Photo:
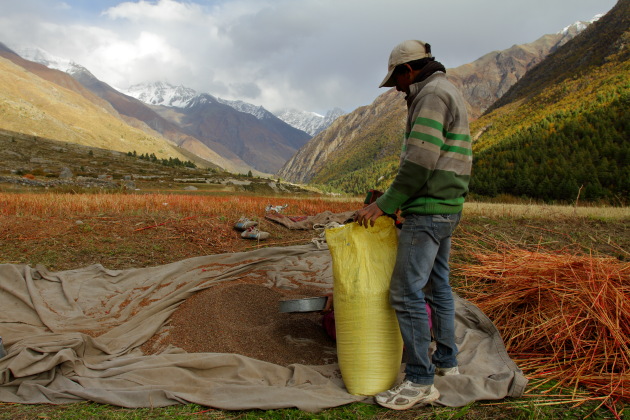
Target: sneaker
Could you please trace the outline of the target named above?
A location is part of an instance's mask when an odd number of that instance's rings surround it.
[[[396,410],[405,410],[410,408],[415,405],[423,406],[431,403],[437,400],[440,396],[439,392],[434,385],[422,385],[414,383],[407,379],[397,386],[389,390],[375,395],[375,399],[378,404],[384,407]]]
[[[457,365],[453,367],[447,368],[436,367],[435,372],[436,376],[442,376],[459,375],[460,373]]]
[[[244,217],[241,217],[234,227],[238,230],[244,231],[251,227],[259,225],[258,224],[258,222],[249,219]]]
[[[242,238],[251,239],[264,240],[266,239],[271,235],[267,232],[259,231],[257,227],[253,226],[247,229],[241,233]]]

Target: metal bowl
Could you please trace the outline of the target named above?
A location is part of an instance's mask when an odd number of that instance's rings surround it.
[[[328,298],[325,296],[320,297],[316,297],[297,299],[285,300],[279,301],[279,308],[280,312],[307,312],[320,311],[324,309]]]

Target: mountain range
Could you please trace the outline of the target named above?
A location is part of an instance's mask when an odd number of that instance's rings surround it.
[[[152,153],[161,158],[177,158],[187,160],[193,159],[200,165],[211,167],[217,166],[179,147],[137,119],[130,119],[121,114],[108,102],[95,94],[68,74],[22,58],[0,43],[0,103],[2,107],[0,123],[2,129],[31,135],[51,138],[73,143],[125,152],[135,150],[139,153]]]
[[[54,57],[41,50],[35,49],[20,50],[20,55],[3,46],[4,57],[28,68],[27,62],[36,62],[52,71],[59,70],[70,76],[88,91],[109,103],[126,123],[138,126],[144,126],[178,146],[230,172],[245,173],[249,171],[261,175],[274,173],[302,146],[311,138],[309,134],[286,123],[265,109],[240,101],[229,101],[220,99],[208,94],[201,94],[183,86],[173,86],[166,83],[153,83],[134,87],[125,94],[101,81],[85,68],[69,60]],[[328,122],[322,116],[319,122],[320,131]],[[53,84],[59,78],[52,78]]]
[[[174,86],[165,82],[137,84],[124,91],[113,88],[97,79],[86,68],[67,59],[56,57],[35,47],[18,50],[21,57],[67,73],[97,95],[111,103],[119,113],[142,121],[168,139],[229,171],[247,173],[250,169],[259,174],[273,174],[302,146],[315,134],[323,130],[338,116],[344,113],[339,109],[332,110],[324,117],[314,113],[287,110],[282,112],[280,118],[265,109],[242,101],[231,101],[218,98],[210,94],[197,92],[184,86]],[[151,109],[146,109],[125,96],[137,99]]]
[[[620,0],[612,10],[591,24],[581,22],[556,34],[542,37],[533,43],[489,54],[470,64],[446,71],[447,77],[460,88],[469,104],[474,156],[471,195],[490,198],[505,194],[545,200],[582,200],[626,203],[630,192],[630,145],[628,131],[629,66],[628,55],[630,0]],[[361,195],[371,188],[386,189],[396,174],[406,115],[406,105],[401,94],[392,89],[377,97],[373,103],[341,117],[326,131],[316,136],[293,156],[279,172],[279,176],[294,182],[310,183],[338,191]]]
[[[251,114],[260,120],[265,119],[270,119],[274,116],[295,128],[305,132],[313,136],[326,129],[337,118],[345,113],[341,108],[335,108],[327,112],[325,116],[312,112],[286,108],[274,113],[272,113],[261,106],[257,106],[240,100],[228,100],[212,97],[217,101],[245,113]],[[122,92],[147,104],[179,108],[186,108],[201,93],[181,85],[175,86],[168,83],[158,81],[133,85]]]
[[[132,85],[126,89],[116,89],[122,93],[135,98],[148,105],[156,105],[179,108],[185,108],[200,93],[182,85],[175,86],[167,82],[157,81]],[[314,112],[286,108],[272,114],[278,118],[290,125],[313,136],[324,130],[338,117],[346,113],[341,108],[333,108],[323,116]],[[83,72],[89,72],[85,68],[68,59],[54,56],[43,50],[36,48],[29,47],[17,49],[16,53],[25,59],[39,63],[52,69],[56,69],[72,75]],[[241,112],[249,113],[259,119],[269,118],[271,113],[261,106],[257,106],[240,100],[233,101],[217,98],[218,102],[224,103]]]
[[[380,95],[371,105],[359,108],[353,112],[344,116],[326,132],[315,137],[289,160],[278,173],[278,176],[293,182],[325,184],[334,178],[357,170],[366,162],[378,162],[397,154],[399,149],[398,145],[403,133],[406,107],[402,97],[396,93],[394,88]],[[460,89],[466,102],[470,119],[474,120],[500,97],[530,69],[539,63],[549,54],[571,39],[600,17],[596,16],[591,22],[578,22],[554,34],[548,34],[529,44],[515,45],[506,50],[491,52],[472,62],[447,71],[447,78]],[[346,157],[355,153],[356,139],[367,139],[375,138],[376,144],[370,145],[369,141],[363,141],[361,156],[354,158]],[[386,165],[391,173],[391,165]],[[399,122],[393,125],[391,121]]]
[[[0,72],[5,79],[0,90],[6,111],[0,119],[0,128],[26,133],[44,134],[48,137],[123,151],[136,150],[141,153],[148,138],[155,143],[149,149],[166,156],[193,158],[199,164],[238,173],[273,174],[293,182],[312,183],[351,193],[361,193],[367,188],[384,188],[394,175],[404,126],[405,106],[401,96],[394,90],[387,90],[371,104],[347,113],[335,108],[324,116],[310,112],[286,110],[273,114],[263,108],[241,101],[229,101],[185,87],[156,82],[134,86],[122,92],[97,79],[86,69],[69,60],[57,59],[37,50],[14,52],[0,44]],[[499,123],[487,120],[486,114],[506,98],[524,99],[513,92],[523,92],[525,76],[536,72],[549,57],[561,51],[592,22],[579,22],[555,34],[545,35],[535,42],[489,53],[472,63],[447,71],[448,78],[461,89],[468,104],[476,149],[496,142],[489,140]],[[25,90],[11,88],[26,83],[38,92],[24,95]],[[81,109],[78,123],[69,111],[56,112],[74,107]],[[106,113],[116,121],[91,116]],[[132,131],[112,134],[112,128]],[[63,106],[52,106],[58,99]],[[39,101],[31,101],[34,96],[42,97]],[[86,100],[94,106],[82,105]],[[50,119],[48,112],[57,113]]]

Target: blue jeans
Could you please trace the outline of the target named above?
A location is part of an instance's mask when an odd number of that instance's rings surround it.
[[[410,215],[406,217],[399,238],[397,256],[390,287],[390,302],[396,312],[407,356],[406,379],[419,384],[428,385],[434,382],[435,366],[445,368],[457,366],[456,356],[458,351],[455,341],[455,308],[453,295],[449,280],[449,258],[451,246],[451,236],[461,218],[461,213],[446,215]],[[431,361],[428,354],[431,338],[426,303],[430,306],[432,314],[433,335],[437,346]]]

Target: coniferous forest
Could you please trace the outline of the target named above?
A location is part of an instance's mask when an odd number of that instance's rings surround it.
[[[630,120],[627,113],[630,108],[630,95],[626,92],[604,107],[567,111],[558,111],[545,117],[542,121],[516,133],[495,146],[478,152],[475,156],[471,190],[476,195],[490,197],[505,194],[548,201],[556,200],[570,202],[579,198],[588,201],[603,201],[614,204],[626,204],[630,195],[630,142],[627,137],[630,132]]]

